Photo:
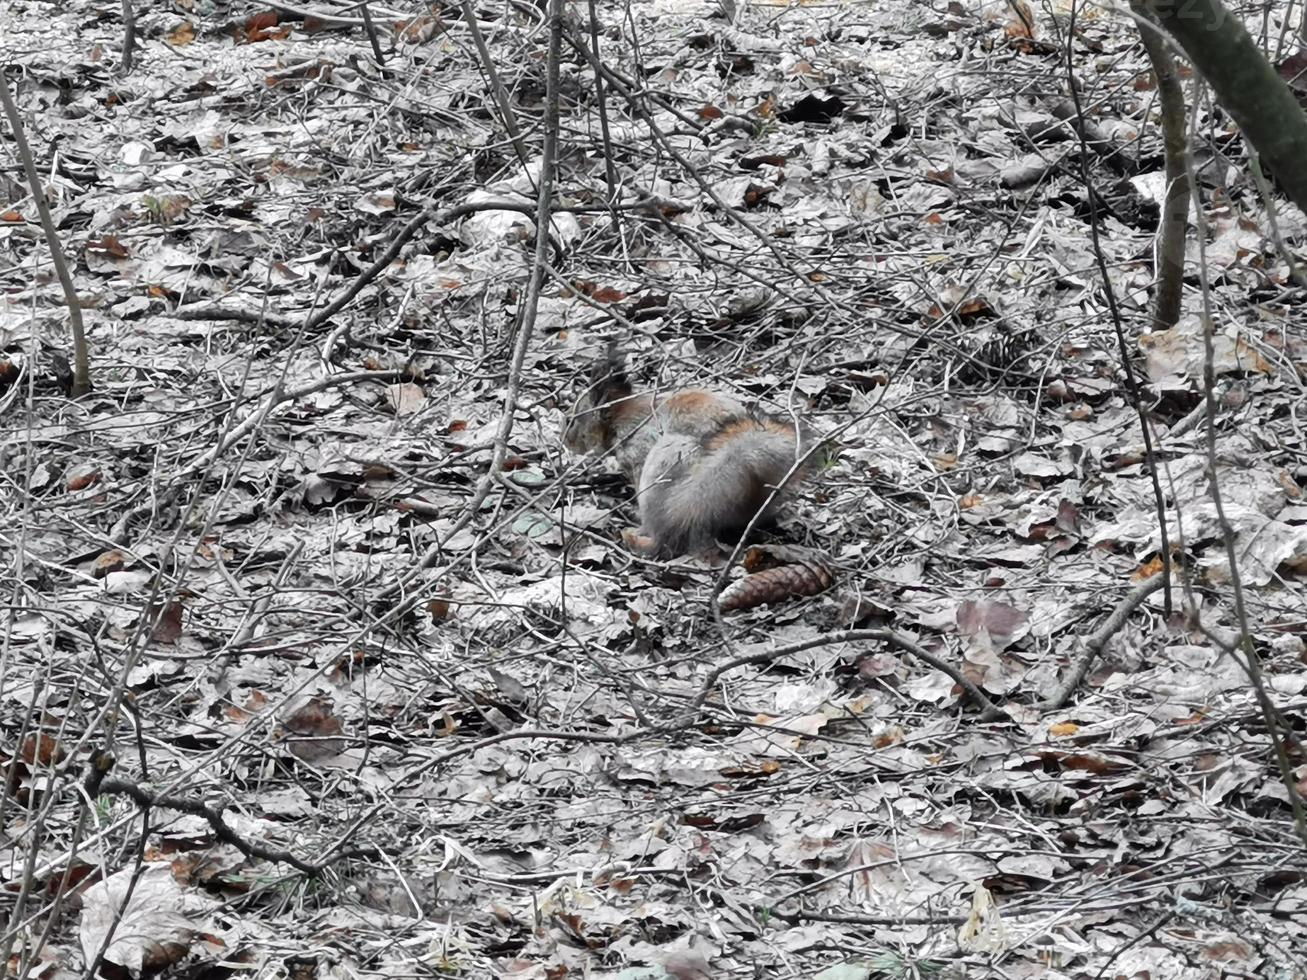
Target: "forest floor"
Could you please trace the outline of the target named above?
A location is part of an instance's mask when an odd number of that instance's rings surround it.
[[[1307,244],[1304,215],[1280,200],[1272,223],[1230,121],[1205,100],[1193,115],[1197,188],[1183,319],[1170,330],[1149,329],[1157,200],[1164,184],[1155,90],[1135,27],[1122,13],[1017,4],[641,2],[566,8],[549,242],[537,255],[534,218],[547,118],[549,24],[536,4],[505,0],[469,4],[503,92],[498,100],[461,7],[369,7],[382,66],[356,8],[332,26],[237,2],[138,4],[135,66],[122,74],[119,4],[0,0],[11,85],[88,327],[93,391],[69,397],[67,311],[8,127],[0,158],[0,578],[9,605],[0,646],[0,949],[19,980],[106,976],[658,978],[793,977],[1307,977],[1307,856],[1289,785],[1307,786],[1307,763],[1282,735],[1304,732],[1307,544],[1307,335],[1285,251]],[[830,459],[787,505],[769,539],[829,556],[837,581],[827,593],[725,615],[711,605],[723,562],[647,560],[623,548],[632,495],[604,462],[568,456],[558,438],[565,413],[609,340],[620,341],[641,384],[713,386],[773,412],[802,415],[831,441]],[[1203,302],[1212,308],[1214,389],[1204,391]],[[1175,565],[1169,590],[1161,582],[1160,490]],[[1000,711],[982,712],[953,675],[972,681]],[[1148,409],[1148,454],[1129,380]]]

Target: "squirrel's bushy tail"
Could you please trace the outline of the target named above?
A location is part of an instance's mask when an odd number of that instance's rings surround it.
[[[646,459],[640,479],[640,508],[645,526],[659,529],[657,549],[664,554],[683,554],[709,547],[725,533],[744,530],[809,447],[809,441],[790,424],[749,418],[733,422],[706,440],[664,437]],[[797,471],[786,485],[796,484],[805,475]],[[777,493],[764,517],[768,516],[782,496]]]

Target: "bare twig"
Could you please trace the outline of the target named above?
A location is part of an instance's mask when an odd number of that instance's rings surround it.
[[[377,32],[370,14],[368,1],[366,0],[358,8],[364,23],[365,32],[370,42],[377,65],[384,70],[385,64],[385,59],[378,39]]]
[[[1079,4],[1073,2],[1064,40],[1064,59],[1068,87],[1081,125],[1076,127],[1081,149],[1079,156],[1080,177],[1086,192],[1090,212],[1089,225],[1092,249],[1116,338],[1119,357],[1131,405],[1138,415],[1159,527],[1163,581],[1165,589],[1165,611],[1168,616],[1173,608],[1171,583],[1172,559],[1168,536],[1165,500],[1161,487],[1157,455],[1153,445],[1151,428],[1143,400],[1142,389],[1134,373],[1123,321],[1100,238],[1101,204],[1097,190],[1089,171],[1089,148],[1085,140],[1084,111],[1072,53]]]
[[[502,411],[487,472],[481,478],[471,498],[450,530],[426,550],[417,566],[382,592],[378,599],[383,600],[406,588],[420,573],[438,562],[449,541],[475,517],[498,479],[507,455],[507,447],[513,428],[523,365],[534,328],[543,283],[547,270],[548,234],[553,206],[554,171],[556,166],[558,119],[558,81],[562,26],[562,0],[551,0],[549,53],[547,63],[547,93],[537,201],[534,210],[536,234],[532,269],[525,299],[520,308]]]
[[[1109,642],[1123,626],[1129,616],[1149,595],[1163,587],[1165,580],[1161,575],[1154,575],[1133,590],[1115,607],[1102,624],[1085,642],[1085,647],[1081,657],[1064,679],[1060,687],[1043,705],[1044,710],[1056,710],[1063,707],[1082,682]]]
[[[73,340],[74,368],[72,395],[78,398],[90,391],[89,352],[82,319],[81,308],[55,227],[47,199],[22,124],[15,101],[10,91],[4,65],[0,63],[0,99],[10,126],[16,150],[24,171],[50,252],[51,261],[61,286],[67,307]]]
[[[888,629],[854,629],[841,631],[814,638],[735,657],[713,667],[705,677],[698,692],[691,700],[688,711],[690,717],[704,706],[712,690],[723,675],[739,666],[766,663],[811,649],[841,643],[876,641],[889,643],[911,656],[948,675],[972,701],[982,708],[982,720],[991,720],[1003,717],[1004,711],[993,702],[969,679],[959,670],[923,648],[915,640],[900,632]],[[683,716],[670,727],[683,727],[689,722]]]
[[[468,202],[442,211],[426,207],[411,219],[403,228],[398,231],[377,259],[357,276],[346,289],[307,321],[306,329],[316,328],[348,305],[356,295],[387,268],[405,244],[429,221],[442,226],[469,214],[491,210],[508,210],[530,215],[536,214],[537,206],[515,201]]]
[[[1307,845],[1307,811],[1285,746],[1286,738],[1296,738],[1284,716],[1276,710],[1267,690],[1260,663],[1253,641],[1242,578],[1239,568],[1235,532],[1226,515],[1217,456],[1216,421],[1218,415],[1215,365],[1214,320],[1206,259],[1206,217],[1200,204],[1196,211],[1200,282],[1203,307],[1203,395],[1207,410],[1204,422],[1204,457],[1208,485],[1220,528],[1229,574],[1239,636],[1238,644],[1244,658],[1244,666],[1261,709],[1281,779],[1291,807],[1299,836]],[[1200,201],[1196,175],[1191,156],[1186,156],[1187,176],[1194,199]],[[1199,615],[1195,604],[1192,615]]]
[[[184,488],[191,477],[204,471],[239,442],[262,425],[272,411],[279,406],[337,386],[369,381],[390,381],[403,378],[406,373],[402,370],[352,372],[330,375],[288,390],[276,384],[263,398],[259,405],[212,446],[171,478],[167,494],[176,494]],[[161,506],[161,500],[157,498],[123,512],[109,533],[111,543],[120,545],[128,542],[132,524]]]
[[[342,12],[362,8],[363,0],[326,12],[276,0],[268,0],[268,5],[274,9],[290,13],[302,19],[313,19],[326,25],[357,27],[366,25],[363,16],[357,18],[342,16]],[[412,15],[378,7],[370,12],[391,22],[403,21]]]
[[[104,778],[94,785],[95,772],[88,779],[88,794],[92,800],[99,794],[127,796],[144,810],[162,808],[201,817],[211,827],[217,839],[234,847],[247,857],[277,863],[284,863],[314,878],[328,867],[342,860],[357,857],[375,857],[380,852],[376,848],[368,847],[336,852],[326,859],[316,862],[306,861],[287,849],[271,847],[242,837],[225,820],[222,809],[193,798],[171,794],[154,794],[133,781],[117,778]]]
[[[499,110],[500,116],[522,167],[528,166],[530,158],[507,93],[481,31],[475,8],[470,0],[461,0],[461,10],[478,55],[479,63],[489,82],[489,89]],[[542,173],[541,181],[545,179]]]

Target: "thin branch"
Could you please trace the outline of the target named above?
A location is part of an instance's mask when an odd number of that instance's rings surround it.
[[[1159,574],[1148,579],[1130,593],[1116,606],[1103,623],[1086,641],[1083,654],[1057,690],[1041,707],[1045,710],[1056,710],[1062,708],[1080,685],[1109,642],[1123,626],[1129,616],[1146,598],[1165,584],[1165,578]]]
[[[93,772],[87,783],[88,794],[93,801],[98,794],[127,796],[143,809],[163,808],[200,817],[206,821],[219,841],[232,845],[248,858],[287,864],[311,877],[316,877],[333,864],[345,859],[358,857],[371,858],[380,855],[378,848],[368,847],[336,852],[322,861],[314,862],[304,860],[289,850],[273,847],[244,838],[226,822],[221,808],[214,807],[189,797],[169,794],[155,794],[130,780],[118,778],[103,778],[96,787]]]
[[[469,501],[446,534],[429,546],[416,566],[381,592],[378,601],[389,598],[407,587],[415,578],[438,562],[449,541],[467,526],[477,514],[498,479],[507,455],[507,445],[513,429],[523,367],[536,321],[543,282],[548,264],[549,227],[552,219],[554,182],[557,153],[559,106],[558,86],[562,25],[562,0],[551,0],[546,103],[537,201],[534,208],[536,235],[531,275],[524,301],[521,305],[508,373],[504,403],[495,437],[490,464]]]
[[[867,641],[887,642],[949,676],[971,700],[982,708],[982,720],[993,720],[1004,716],[1005,712],[955,667],[922,648],[915,640],[900,632],[888,629],[855,629],[841,631],[823,636],[732,658],[716,666],[707,674],[698,692],[691,701],[687,715],[692,716],[701,710],[719,679],[726,673],[740,666],[765,663],[804,651],[834,644]],[[681,728],[689,722],[683,717],[668,727]]]
[[[65,297],[73,340],[74,376],[71,394],[79,398],[91,390],[88,347],[83,324],[80,303],[58,237],[49,206],[22,124],[16,103],[9,89],[4,65],[0,64],[0,99],[9,122],[16,150],[28,182],[50,252],[51,261]]]
[[[1196,211],[1204,350],[1203,373],[1203,395],[1207,410],[1204,422],[1204,461],[1209,490],[1217,517],[1226,558],[1239,633],[1239,646],[1244,656],[1246,671],[1263,714],[1263,718],[1299,836],[1307,845],[1307,812],[1285,745],[1286,737],[1296,738],[1283,715],[1276,710],[1267,690],[1258,655],[1254,646],[1242,578],[1239,568],[1235,532],[1226,515],[1218,465],[1216,426],[1217,406],[1213,312],[1206,254],[1206,217],[1200,206]],[[1197,178],[1191,154],[1186,156],[1187,177],[1195,200],[1199,200]]]
[[[500,116],[519,161],[523,167],[528,166],[530,158],[521,134],[512,105],[481,31],[475,8],[470,0],[462,0],[461,5],[462,14],[477,52],[480,65],[489,82],[489,90],[500,112]]]
[[[1073,2],[1064,42],[1064,58],[1068,86],[1080,125],[1075,127],[1080,144],[1079,165],[1080,177],[1087,196],[1091,245],[1114,331],[1129,400],[1139,419],[1159,528],[1163,580],[1165,587],[1165,612],[1169,616],[1173,608],[1171,581],[1172,575],[1172,560],[1167,525],[1165,499],[1161,489],[1157,454],[1153,445],[1150,424],[1143,400],[1142,390],[1133,369],[1123,321],[1100,238],[1100,226],[1102,207],[1099,194],[1089,172],[1089,149],[1085,136],[1085,118],[1079,83],[1074,70],[1073,47],[1079,3]]]

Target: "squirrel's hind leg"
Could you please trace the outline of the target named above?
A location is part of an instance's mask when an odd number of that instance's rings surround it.
[[[658,546],[654,537],[646,532],[644,528],[625,528],[621,533],[622,541],[630,550],[645,556],[651,556],[657,554]]]
[[[644,528],[625,528],[621,533],[622,541],[630,551],[647,558],[672,558],[682,554],[702,561],[710,565],[720,564],[722,550],[719,543],[715,542],[705,545],[686,548],[673,553],[662,547],[662,543]]]
[[[622,540],[626,547],[635,553],[648,558],[666,558],[675,557],[682,552],[669,552],[658,539],[643,528],[625,528],[621,533]],[[718,543],[714,542],[705,546],[682,549],[685,555],[697,558],[711,564],[719,563],[721,552]]]

